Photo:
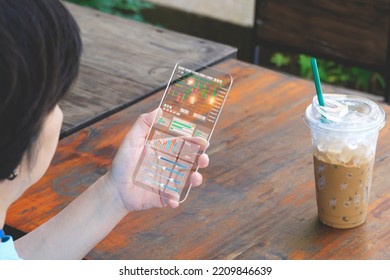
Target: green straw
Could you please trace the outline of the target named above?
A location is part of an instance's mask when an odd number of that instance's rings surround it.
[[[315,58],[311,58],[311,66],[313,74],[316,90],[318,101],[320,106],[325,106],[321,86],[320,79],[318,71],[317,63]]]

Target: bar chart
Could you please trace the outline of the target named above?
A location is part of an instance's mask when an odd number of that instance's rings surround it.
[[[165,152],[173,154],[177,154],[177,148],[178,146],[177,139],[160,139],[156,141],[154,141],[153,146],[155,148],[160,150],[164,150]]]

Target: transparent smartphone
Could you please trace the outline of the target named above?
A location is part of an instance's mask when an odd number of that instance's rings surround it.
[[[228,74],[187,61],[181,61],[176,64],[160,104],[161,114],[156,117],[147,137],[146,142],[133,176],[134,184],[165,198],[183,202],[187,196],[191,187],[190,175],[198,169],[198,158],[204,152],[213,132],[232,84],[232,77]]]

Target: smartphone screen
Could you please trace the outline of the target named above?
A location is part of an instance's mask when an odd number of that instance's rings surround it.
[[[160,114],[156,117],[147,137],[145,145],[133,176],[134,184],[163,197],[181,202],[185,199],[191,186],[190,175],[198,169],[198,158],[204,152],[214,130],[232,84],[232,77],[228,74],[187,61],[182,61],[176,64],[160,104]]]

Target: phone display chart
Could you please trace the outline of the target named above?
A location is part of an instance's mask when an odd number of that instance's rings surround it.
[[[175,67],[160,104],[161,112],[156,118],[147,138],[145,145],[133,177],[134,184],[170,199],[182,200],[181,193],[190,186],[190,176],[193,171],[197,170],[198,166],[197,162],[199,155],[203,153],[207,143],[210,139],[226,99],[232,83],[232,79],[230,75],[189,62],[179,62]]]

